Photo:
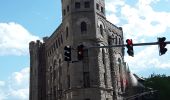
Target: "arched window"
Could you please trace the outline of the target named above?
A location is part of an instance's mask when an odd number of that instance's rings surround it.
[[[66,27],[66,39],[67,39],[69,34],[68,29],[68,27]]]
[[[115,38],[115,44],[118,44],[118,40],[116,35]]]
[[[53,63],[53,68],[56,69],[57,65],[57,61],[55,59]]]
[[[103,35],[103,27],[104,26],[100,25],[100,34]]]
[[[58,41],[56,39],[56,43],[54,44],[56,44],[56,48],[58,48]]]
[[[60,46],[60,38],[58,38],[58,46]]]
[[[60,38],[61,38],[61,42],[63,45],[63,39],[62,34]]]
[[[50,76],[50,81],[52,81],[52,73],[53,69],[51,65],[50,68],[50,72],[49,76],[50,74],[49,78]]]
[[[86,22],[82,22],[81,25],[81,32],[86,32],[87,30],[87,26]]]
[[[105,67],[105,52],[103,48],[102,50],[102,56],[103,64]]]
[[[101,7],[101,11],[104,15],[104,9],[105,8]]]
[[[61,59],[59,59],[59,74],[62,75],[62,71],[61,64]]]
[[[121,39],[119,37],[119,44],[121,44]]]
[[[56,67],[57,63],[55,59],[54,61],[53,66],[54,70],[53,68],[53,80],[57,79],[56,78]]]
[[[121,59],[119,58],[118,60],[119,72],[120,74],[121,72]]]

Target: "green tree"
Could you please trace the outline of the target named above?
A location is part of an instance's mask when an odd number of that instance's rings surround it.
[[[146,78],[146,80],[144,84],[146,87],[149,87],[155,90],[158,90],[158,98],[156,99],[161,100],[170,100],[170,76],[163,75],[157,74],[159,75],[154,74],[150,74],[152,75],[148,78]]]

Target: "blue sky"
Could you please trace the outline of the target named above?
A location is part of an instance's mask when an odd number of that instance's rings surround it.
[[[28,100],[28,96],[29,62],[28,43],[33,40],[40,39],[45,36],[50,36],[53,32],[58,26],[61,22],[61,7],[60,0],[11,0],[1,0],[0,7],[0,70],[0,100]],[[106,0],[106,10],[107,19],[117,26],[123,27],[125,39],[129,38],[133,39],[134,43],[149,42],[153,42],[157,40],[157,37],[165,36],[169,42],[170,40],[170,19],[169,21],[170,15],[170,1],[168,0]],[[147,77],[152,73],[156,73],[170,75],[170,45],[167,46],[168,50],[165,55],[161,56],[158,55],[158,47],[156,46],[134,47],[135,54],[133,58],[128,56],[126,53],[125,59],[133,73],[136,73],[141,76]]]

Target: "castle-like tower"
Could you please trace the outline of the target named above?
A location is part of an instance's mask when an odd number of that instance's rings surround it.
[[[41,43],[40,41],[34,42],[30,42],[30,91],[30,100],[121,100],[123,99],[122,95],[125,91],[127,78],[126,77],[127,72],[124,63],[124,47],[110,48],[90,48],[84,50],[84,57],[82,61],[72,63],[64,61],[64,47],[68,45],[72,47],[72,60],[75,61],[77,60],[77,52],[76,50],[77,46],[83,44],[85,48],[97,46],[103,46],[123,44],[123,32],[121,27],[118,27],[107,21],[105,14],[105,0],[61,0],[62,6],[62,22],[58,28],[54,32],[50,37],[45,37]]]

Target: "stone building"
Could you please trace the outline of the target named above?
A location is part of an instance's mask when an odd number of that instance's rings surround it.
[[[106,19],[105,12],[105,0],[61,0],[62,6],[62,22],[52,35],[43,39],[43,42],[39,41],[33,42],[35,41],[30,42],[29,46],[30,52],[30,100],[123,100],[123,95],[126,91],[128,80],[128,72],[124,60],[124,47],[104,48],[88,48],[90,47],[99,46],[118,45],[124,43],[123,32],[121,27],[117,27]],[[64,47],[68,45],[72,47],[72,61],[77,61],[77,46],[82,44],[85,46],[84,53],[84,57],[82,61],[74,62],[70,62],[64,61]]]

